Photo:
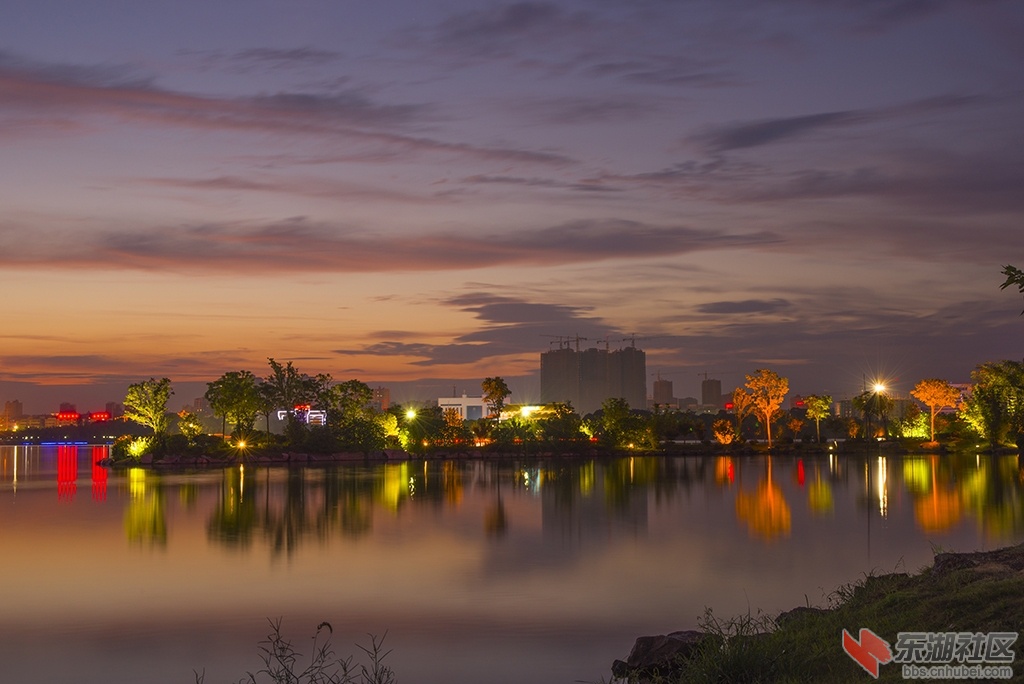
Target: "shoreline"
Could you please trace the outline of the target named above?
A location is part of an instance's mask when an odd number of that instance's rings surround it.
[[[173,454],[156,457],[147,454],[139,459],[103,459],[98,465],[115,469],[138,467],[157,469],[219,468],[237,465],[277,466],[399,462],[409,460],[426,460],[431,461],[489,459],[498,460],[520,458],[584,458],[762,456],[867,456],[883,454],[895,456],[916,455],[946,456],[979,452],[955,451],[942,446],[920,445],[913,449],[897,442],[875,443],[845,442],[838,448],[813,443],[780,445],[769,449],[764,445],[746,445],[730,448],[721,445],[700,443],[681,445],[658,451],[619,450],[594,448],[582,450],[535,449],[500,450],[488,448],[410,452],[400,449],[384,449],[367,452],[346,452],[324,453],[282,451],[278,452],[189,453]],[[1019,449],[1005,448],[983,452],[994,455],[1021,454]]]
[[[944,634],[969,635],[998,633],[1018,635],[1012,645],[1012,662],[984,661],[1012,668],[1012,677],[1003,681],[1024,682],[1024,644],[1020,643],[1024,626],[1024,543],[988,551],[936,553],[932,564],[914,574],[898,573],[877,574],[833,590],[826,607],[800,606],[774,616],[750,615],[717,619],[708,608],[698,630],[686,630],[662,635],[638,637],[627,659],[613,661],[611,684],[670,684],[697,681],[797,682],[869,682],[865,668],[844,651],[843,629],[863,642],[863,629],[870,630],[898,655],[899,634]],[[901,664],[883,659],[874,664],[880,681],[904,681]]]

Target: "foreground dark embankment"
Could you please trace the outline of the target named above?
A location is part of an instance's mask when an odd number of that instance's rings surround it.
[[[1021,632],[1024,628],[1024,544],[987,552],[936,554],[934,564],[914,575],[897,573],[874,576],[835,590],[824,608],[802,607],[776,616],[750,615],[721,620],[708,611],[699,623],[701,629],[638,639],[627,660],[613,663],[613,682],[666,684],[712,682],[857,682],[874,681],[842,648],[842,629],[858,636],[861,628],[868,628],[892,645],[900,632]],[[1024,644],[1014,642],[1013,682],[1024,682]],[[879,681],[904,681],[900,665],[893,663],[880,666]]]

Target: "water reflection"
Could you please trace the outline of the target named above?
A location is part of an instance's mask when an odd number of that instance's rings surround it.
[[[237,466],[205,475],[217,481],[216,502],[207,506],[207,537],[216,544],[248,550],[259,539],[276,555],[293,553],[309,540],[361,536],[373,532],[375,514],[398,515],[407,508],[460,509],[471,495],[485,498],[479,517],[486,535],[501,540],[515,524],[517,509],[509,507],[509,496],[539,498],[546,528],[567,537],[587,519],[590,526],[617,523],[634,532],[645,529],[648,507],[669,502],[698,488],[733,498],[734,521],[753,537],[769,543],[791,535],[796,519],[827,520],[835,513],[837,490],[860,489],[856,505],[873,509],[884,522],[891,514],[892,501],[908,498],[916,527],[925,534],[948,531],[972,519],[990,539],[1024,533],[1024,473],[1018,456],[951,455],[839,457],[831,454],[819,457],[719,457],[689,458],[635,457],[603,460],[463,461],[411,461],[375,465],[285,469]],[[5,447],[0,450],[0,475],[5,489],[15,494],[25,483],[54,478],[58,502],[74,502],[83,466],[90,472],[92,501],[107,504],[110,479],[122,476],[129,496],[117,499],[124,508],[124,530],[130,542],[165,545],[169,531],[163,473],[138,469],[113,474],[97,464],[109,455],[106,446],[57,445],[53,447]],[[196,509],[201,503],[201,481],[187,477],[177,483],[178,500],[185,509]]]
[[[124,516],[124,529],[129,542],[142,545],[165,546],[167,541],[167,525],[164,494],[161,477],[141,468],[132,468],[128,470],[129,495]]]
[[[109,456],[109,447],[105,445],[95,445],[91,447],[92,500],[101,502],[106,499],[107,491],[108,473],[107,469],[99,464]]]
[[[263,538],[274,555],[291,555],[308,540],[323,540],[337,534],[352,538],[371,533],[376,510],[395,516],[406,508],[459,509],[469,490],[487,498],[482,514],[484,533],[499,540],[515,522],[506,500],[509,494],[540,498],[545,528],[564,538],[579,536],[580,529],[606,527],[615,523],[634,532],[645,529],[649,503],[666,502],[696,486],[734,493],[734,519],[754,537],[768,543],[790,535],[794,524],[793,495],[804,501],[799,513],[826,520],[835,510],[835,488],[849,488],[849,464],[862,474],[858,506],[873,509],[883,521],[890,516],[890,497],[898,490],[910,496],[915,524],[925,534],[950,530],[972,516],[988,536],[999,537],[1024,531],[1024,475],[1017,457],[984,456],[963,458],[933,456],[896,458],[881,456],[838,463],[835,458],[801,459],[719,457],[692,459],[637,457],[601,461],[534,463],[463,461],[412,461],[371,466],[312,469],[273,469],[238,466],[221,471],[217,500],[208,517],[208,537],[217,543],[244,549]],[[135,469],[128,472],[129,492],[124,524],[130,540],[164,544],[167,534],[161,474]],[[58,490],[62,499],[75,496],[74,446],[58,454]],[[93,467],[94,499],[104,500],[106,471]],[[180,487],[182,501],[196,503],[198,486],[193,482]],[[789,476],[793,492],[787,493],[780,484],[780,469]]]
[[[349,464],[287,469],[248,465],[198,472],[108,471],[98,466],[104,447],[0,447],[0,583],[14,587],[0,616],[0,639],[22,634],[31,623],[33,639],[58,622],[81,635],[89,654],[96,631],[121,629],[127,637],[108,639],[145,655],[147,669],[169,673],[164,681],[190,681],[192,668],[209,662],[189,652],[154,653],[131,639],[136,633],[155,634],[154,620],[206,643],[244,623],[275,615],[351,621],[355,641],[368,629],[394,629],[397,659],[469,642],[482,656],[481,670],[455,677],[441,671],[424,674],[414,655],[397,669],[427,684],[491,681],[494,671],[515,673],[520,681],[596,681],[607,674],[608,656],[627,649],[638,634],[693,627],[704,605],[728,615],[751,609],[780,610],[821,598],[815,594],[857,579],[867,572],[920,567],[930,561],[932,544],[960,551],[1024,541],[1024,471],[1018,457],[849,455],[662,457],[607,459],[534,458]],[[208,681],[230,681],[262,632],[225,657],[230,668]],[[564,662],[574,648],[582,654],[564,677],[544,679],[545,667]],[[77,583],[53,583],[54,572],[74,563]],[[83,682],[73,672],[34,680]],[[109,661],[78,670],[112,671]],[[84,538],[96,553],[81,553]],[[196,583],[195,568],[209,568]],[[591,636],[609,645],[594,649]],[[152,641],[169,643],[163,631]]]
[[[745,522],[752,534],[767,540],[780,536],[788,535],[791,529],[791,510],[781,489],[772,481],[772,456],[765,458],[765,477],[758,484],[754,492],[739,491],[737,495],[735,507],[737,518]]]

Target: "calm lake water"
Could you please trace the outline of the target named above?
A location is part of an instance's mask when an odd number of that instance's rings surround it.
[[[259,668],[258,645],[268,632],[268,618],[281,618],[284,635],[307,654],[317,623],[330,621],[338,653],[362,655],[356,646],[386,633],[387,660],[403,684],[564,683],[608,679],[612,659],[626,657],[636,636],[695,627],[706,606],[722,617],[759,610],[771,613],[809,603],[823,605],[832,589],[872,572],[915,571],[930,563],[934,549],[963,551],[995,548],[1024,541],[1024,472],[1019,456],[920,457],[823,455],[819,456],[554,459],[439,461],[298,468],[241,467],[196,473],[109,472],[93,464],[107,455],[105,446],[0,447],[0,657],[6,682],[191,683],[205,669],[206,684],[230,683]]]

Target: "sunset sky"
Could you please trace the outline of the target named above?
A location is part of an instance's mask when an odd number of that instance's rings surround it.
[[[226,370],[248,369],[265,376],[267,357],[294,361],[301,371],[392,386],[397,400],[479,389],[481,377],[503,375],[520,402],[539,399],[539,355],[564,337],[585,337],[580,346],[637,346],[647,351],[648,370],[675,382],[676,396],[697,395],[704,371],[730,389],[763,366],[789,377],[792,392],[848,396],[879,375],[904,393],[924,376],[964,382],[979,362],[1024,357],[1024,304],[1016,290],[999,290],[1004,264],[1024,265],[1024,5],[1016,0],[657,0],[501,3],[427,0],[377,3],[322,0],[125,1],[5,0],[0,17],[0,285],[4,294],[0,334],[0,400],[22,399],[28,412],[53,411],[58,401],[77,401],[81,411],[121,397],[129,381],[170,376],[184,402]]]

